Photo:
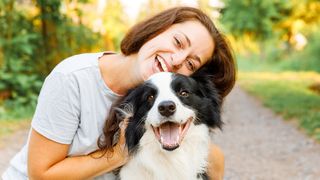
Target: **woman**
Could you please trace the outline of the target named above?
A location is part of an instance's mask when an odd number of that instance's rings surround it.
[[[167,71],[189,75],[202,67],[206,67],[222,98],[229,93],[235,83],[235,66],[233,57],[225,40],[208,17],[204,13],[197,9],[189,7],[177,7],[162,12],[147,20],[136,25],[130,30],[121,43],[121,53],[117,54],[112,52],[83,54],[71,57],[61,62],[50,74],[45,81],[38,99],[38,104],[32,122],[32,126],[27,144],[12,160],[8,169],[3,175],[3,179],[87,179],[95,177],[104,178],[106,173],[126,163],[128,153],[124,146],[123,132],[118,144],[109,152],[114,152],[112,156],[108,153],[103,153],[97,146],[97,140],[102,131],[104,123],[113,102],[130,89],[140,84],[152,74],[163,71]],[[223,171],[223,157],[220,151],[212,145],[212,151],[209,158],[210,164],[209,175],[214,179],[221,178]],[[94,158],[103,154],[103,158]],[[126,127],[122,126],[122,133]]]

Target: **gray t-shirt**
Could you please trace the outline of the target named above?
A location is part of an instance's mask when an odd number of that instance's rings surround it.
[[[51,140],[64,144],[70,144],[68,156],[86,155],[98,149],[97,144],[97,138],[101,135],[105,120],[112,104],[119,96],[110,90],[103,81],[98,64],[99,57],[104,53],[89,53],[72,56],[66,59],[57,65],[45,80],[38,98],[38,103],[31,124],[32,128],[42,135]],[[27,154],[29,137],[26,144],[21,150],[10,162],[9,167],[3,175],[2,179],[28,179],[27,174]]]

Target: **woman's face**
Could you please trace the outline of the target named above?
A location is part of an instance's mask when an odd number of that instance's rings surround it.
[[[208,31],[200,22],[196,21],[187,21],[182,23],[172,25],[172,26],[165,31],[155,37],[144,44],[140,49],[138,53],[138,59],[140,71],[144,80],[148,79],[152,74],[160,72],[173,72],[182,74],[186,75],[190,75],[197,70],[209,60],[213,52],[214,48],[214,44],[211,36]]]

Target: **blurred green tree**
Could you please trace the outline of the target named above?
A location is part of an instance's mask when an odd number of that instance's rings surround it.
[[[269,39],[276,35],[273,30],[274,24],[280,22],[284,18],[287,13],[289,7],[286,0],[246,0],[242,1],[234,0],[225,0],[226,6],[222,11],[222,18],[221,20],[229,30],[232,35],[237,38],[241,38],[246,36],[255,41],[259,43],[260,47],[261,58],[263,59],[264,47],[264,42]]]
[[[84,0],[80,1],[64,2],[57,0],[52,0],[48,1],[44,0],[37,0],[37,6],[39,7],[40,11],[39,15],[36,18],[40,19],[41,25],[38,30],[41,32],[41,37],[42,41],[38,45],[43,48],[38,49],[37,56],[39,61],[37,62],[38,72],[44,76],[46,76],[53,68],[57,64],[63,59],[73,54],[87,52],[94,48],[98,43],[100,35],[92,32],[89,28],[85,26],[82,22],[83,9],[80,8],[81,4],[84,4],[88,1]],[[61,7],[62,3],[73,3],[74,9],[76,15],[72,17],[68,17],[68,11],[66,15],[61,12]],[[74,19],[77,19],[76,23]]]
[[[5,112],[14,111],[17,116],[27,116],[31,114],[36,104],[36,100],[43,81],[46,75],[51,71],[53,67],[63,59],[68,56],[82,52],[86,52],[95,47],[99,39],[99,34],[93,32],[88,28],[80,23],[74,23],[71,19],[61,12],[61,2],[57,0],[48,1],[40,0],[19,3],[13,0],[4,0],[0,2],[0,119],[4,117]],[[82,3],[85,1],[80,1],[76,3]]]
[[[279,46],[273,43],[282,44],[285,44],[281,47],[286,50],[283,54],[291,52],[296,44],[296,35],[302,32],[305,35],[312,34],[318,30],[320,18],[319,14],[320,10],[320,1],[314,0],[247,0],[243,1],[231,0],[225,0],[226,6],[222,12],[222,22],[237,40],[248,39],[254,41],[260,45],[260,53],[262,53],[262,57],[267,48],[265,46],[268,41],[272,40],[273,48],[279,48]],[[280,50],[271,50],[275,52]]]
[[[35,51],[37,47],[32,41],[39,41],[40,37],[34,30],[30,19],[22,12],[16,9],[16,2],[13,0],[6,0],[0,2],[0,69],[0,106],[7,106],[8,108],[12,108],[16,106],[28,108],[28,107],[33,108],[35,105],[37,93],[41,86],[41,78],[38,74],[34,73],[33,64],[34,63],[30,57]],[[11,100],[15,99],[15,101],[3,101],[7,99]],[[0,112],[0,118],[2,113]],[[24,114],[24,111],[20,112]]]
[[[61,59],[60,60],[61,57],[56,56],[57,52],[58,51],[51,51],[54,50],[58,50],[59,48],[58,30],[58,26],[62,24],[63,18],[60,12],[61,1],[59,0],[49,0],[51,1],[43,0],[37,0],[37,6],[39,7],[40,11],[39,18],[40,16],[41,22],[41,37],[42,41],[41,42],[41,46],[44,48],[39,49],[40,51],[39,56],[41,56],[42,61],[39,62],[38,66],[42,71],[43,73],[48,74],[54,65],[58,63]]]

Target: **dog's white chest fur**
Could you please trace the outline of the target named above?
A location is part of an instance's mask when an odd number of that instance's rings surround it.
[[[192,125],[181,146],[173,151],[166,151],[161,148],[153,133],[151,128],[147,130],[140,141],[140,148],[131,160],[121,169],[120,174],[121,180],[152,180],[150,179],[159,180],[177,179],[190,180],[197,179],[197,174],[201,173],[206,171],[209,143],[210,139],[208,129],[205,125],[200,125],[196,126]]]

